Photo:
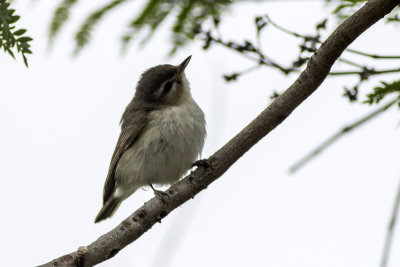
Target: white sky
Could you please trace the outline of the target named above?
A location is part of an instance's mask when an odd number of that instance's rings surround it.
[[[153,196],[151,191],[140,190],[126,200],[112,218],[99,224],[92,223],[101,206],[102,190],[108,166],[119,132],[119,119],[127,103],[131,100],[138,77],[146,68],[163,63],[177,64],[189,54],[194,55],[186,71],[194,97],[206,113],[208,136],[203,155],[207,157],[225,143],[267,106],[272,90],[284,90],[297,76],[286,78],[274,70],[263,69],[245,76],[236,83],[227,84],[221,79],[222,74],[244,69],[252,64],[239,56],[219,47],[203,52],[198,41],[169,59],[168,28],[164,26],[145,48],[133,47],[122,57],[119,52],[119,37],[130,16],[138,10],[138,2],[121,7],[98,26],[91,43],[77,59],[70,56],[73,50],[72,34],[86,14],[98,5],[99,1],[84,1],[73,13],[72,19],[58,39],[52,52],[48,54],[46,33],[50,18],[57,1],[20,1],[15,4],[22,19],[17,25],[28,28],[29,36],[34,37],[33,48],[34,54],[28,58],[30,66],[27,70],[18,54],[16,62],[7,55],[0,53],[1,88],[0,93],[0,120],[3,126],[0,135],[2,182],[0,200],[3,217],[0,224],[1,266],[30,266],[42,264],[90,243],[115,226]],[[357,81],[356,77],[329,79],[282,124],[244,156],[222,177],[197,197],[175,211],[115,257],[99,266],[209,266],[274,266],[283,267],[378,266],[380,259],[389,218],[400,177],[398,128],[399,112],[393,108],[377,119],[345,137],[295,175],[288,175],[289,166],[338,129],[372,110],[366,105],[350,104],[341,97],[344,84],[352,85]],[[238,4],[224,19],[222,33],[228,38],[253,38],[253,16],[266,13],[283,26],[299,32],[312,33],[314,25],[331,11],[320,1],[299,2],[301,1]],[[372,53],[400,54],[398,29],[382,23],[371,28],[351,46]],[[286,62],[297,55],[297,41],[268,27],[263,36],[264,51],[274,59]],[[400,266],[400,227],[396,227],[390,266]],[[379,79],[362,88],[362,93],[369,91]],[[396,65],[392,61],[379,64],[383,69]]]

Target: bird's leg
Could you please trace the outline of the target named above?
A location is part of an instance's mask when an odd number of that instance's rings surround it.
[[[200,159],[202,160],[198,160],[192,164],[192,167],[201,167],[206,168],[210,167],[210,163],[208,159]]]
[[[155,195],[158,199],[162,201],[162,203],[166,204],[169,196],[168,195],[168,194],[162,191],[158,190],[155,189],[151,183],[149,183],[149,186],[152,188]]]

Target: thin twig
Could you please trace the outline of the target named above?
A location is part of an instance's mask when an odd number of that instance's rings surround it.
[[[361,68],[365,67],[364,66],[360,64],[354,62],[343,58],[339,58],[338,61],[339,61],[346,64],[356,67]]]
[[[210,40],[227,48],[235,51],[248,59],[261,65],[262,65],[278,69],[286,75],[290,73],[300,73],[295,67],[290,68],[286,68],[277,63],[262,52],[260,40],[260,31],[258,31],[256,38],[258,47],[251,51],[244,51],[239,49],[242,45],[232,42],[228,42],[223,40],[220,33],[218,37],[214,37],[208,32],[207,36]],[[377,75],[400,72],[400,68],[381,70],[375,70],[344,58],[339,58],[338,61],[358,68],[361,70],[347,71],[333,71],[329,73],[329,76],[338,76],[357,75],[361,77],[361,80],[366,80],[373,75]],[[268,15],[264,15],[264,18],[274,27],[286,33],[299,38],[308,39],[313,39],[318,43],[322,42],[317,37],[304,35],[291,31],[275,23]],[[347,49],[348,52],[375,58],[379,59],[391,59],[400,58],[400,56],[385,56],[373,55],[352,49]],[[236,77],[246,73],[235,72]]]
[[[221,45],[230,49],[255,62],[257,62],[262,65],[273,67],[278,69],[282,72],[286,74],[288,73],[288,69],[281,66],[270,58],[262,53],[261,50],[257,49],[253,53],[258,56],[258,58],[250,56],[248,53],[244,53],[243,51],[238,51],[238,50],[234,48],[226,42],[219,38],[212,38],[215,43],[221,44]]]
[[[396,99],[383,106],[353,123],[343,128],[339,131],[330,137],[315,149],[290,167],[289,172],[293,173],[297,171],[307,163],[318,155],[345,134],[369,121],[385,111],[400,100],[397,97]]]
[[[292,35],[296,37],[302,38],[306,38],[307,36],[300,34],[297,33],[293,31],[291,31],[279,25],[272,20],[271,19],[268,15],[264,15],[264,16],[271,25],[285,33]]]
[[[348,52],[364,56],[376,59],[400,59],[400,56],[394,56],[382,55],[370,54],[356,50],[352,49],[347,49],[344,51]]]
[[[348,48],[344,50],[347,52],[348,52],[364,56],[376,59],[400,59],[400,56],[393,56],[383,55],[371,54],[357,50]],[[285,33],[292,35],[299,38],[308,38],[310,37],[293,31],[291,31],[283,27],[271,20],[271,18],[267,15],[265,15],[265,17],[271,25]]]
[[[386,267],[388,261],[391,248],[394,231],[393,231],[395,226],[398,214],[400,203],[400,182],[399,185],[395,201],[393,208],[391,217],[388,228],[383,252],[380,266],[382,267]]]
[[[251,72],[255,70],[260,68],[262,66],[258,65],[254,65],[256,66],[252,66],[241,71],[239,72],[242,74],[250,73]]]
[[[328,74],[331,76],[336,76],[353,75],[360,75],[364,72],[362,71],[335,71]],[[400,72],[400,68],[396,68],[396,69],[377,70],[370,70],[372,71],[368,74],[370,75],[374,75],[385,74],[389,73]]]

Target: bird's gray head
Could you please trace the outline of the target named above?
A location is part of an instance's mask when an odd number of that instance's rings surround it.
[[[189,94],[189,85],[185,75],[184,71],[192,56],[188,56],[181,64],[175,66],[167,64],[155,66],[145,71],[142,75],[137,86],[135,96],[135,101],[136,101],[148,104],[165,105],[175,105],[179,103],[185,95]]]

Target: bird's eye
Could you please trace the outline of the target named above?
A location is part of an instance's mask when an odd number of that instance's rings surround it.
[[[164,93],[164,95],[166,94],[171,90],[173,83],[174,82],[170,81],[168,82],[164,85],[163,95]]]

